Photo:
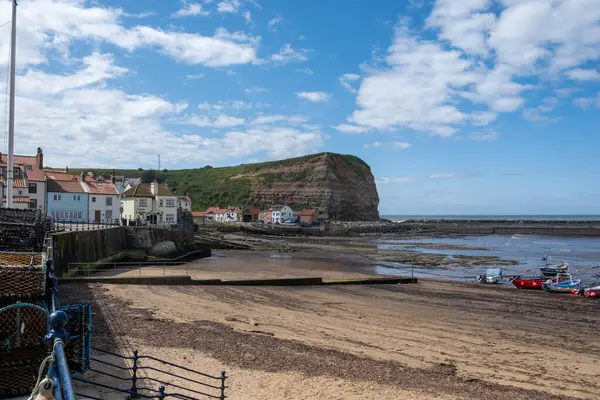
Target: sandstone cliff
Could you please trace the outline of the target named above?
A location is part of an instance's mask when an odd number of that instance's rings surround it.
[[[264,208],[277,204],[287,204],[296,210],[303,209],[317,209],[322,217],[340,220],[377,220],[379,199],[374,179],[369,166],[358,157],[333,153],[321,153],[302,157],[276,161],[217,168],[206,166],[202,168],[178,170],[163,170],[159,172],[159,181],[165,181],[176,195],[190,194],[194,211],[202,211],[210,207],[259,207]],[[157,175],[153,170],[118,170],[116,175],[123,175],[129,178],[139,177],[152,180]],[[82,170],[109,176],[112,171],[93,169]]]
[[[253,172],[238,176],[250,179],[252,198],[267,204],[290,204],[298,208],[316,208],[328,218],[344,220],[374,220],[379,218],[378,209],[379,199],[374,179],[369,166],[357,157],[332,153],[323,153],[300,159],[296,162],[292,159],[283,164],[275,165]]]

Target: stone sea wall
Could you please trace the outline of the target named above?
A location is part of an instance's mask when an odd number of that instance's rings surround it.
[[[117,227],[113,228],[84,231],[71,231],[52,234],[52,248],[55,271],[59,277],[67,270],[69,263],[91,263],[101,261],[110,261],[123,256],[127,250],[148,250],[157,243],[166,242],[173,242],[177,250],[181,250],[194,242],[193,232],[189,230],[154,229],[139,227]]]

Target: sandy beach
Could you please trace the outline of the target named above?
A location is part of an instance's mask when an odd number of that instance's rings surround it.
[[[172,360],[179,360],[198,370],[215,373],[225,370],[230,377],[229,399],[466,399],[547,399],[594,398],[600,389],[597,378],[600,373],[600,344],[596,328],[600,321],[597,302],[580,298],[463,283],[420,280],[418,284],[400,285],[302,287],[203,287],[99,285],[70,284],[61,289],[65,300],[91,301],[94,305],[94,341],[114,350],[139,348],[141,352]],[[305,251],[291,254],[235,251],[219,251],[222,256],[196,261],[186,266],[192,276],[198,278],[229,278],[321,276],[331,279],[369,276],[371,265],[333,252],[326,253]]]

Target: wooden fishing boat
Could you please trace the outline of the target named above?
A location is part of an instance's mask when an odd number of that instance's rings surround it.
[[[567,273],[569,272],[570,264],[566,263],[562,263],[562,264],[553,265],[553,266],[548,265],[540,268],[541,273],[545,275],[554,275],[563,273]]]
[[[581,282],[580,280],[573,280],[571,275],[567,273],[558,275],[556,280],[550,279],[543,283],[543,289],[548,292],[563,293],[570,293],[574,290],[578,290],[580,288]]]

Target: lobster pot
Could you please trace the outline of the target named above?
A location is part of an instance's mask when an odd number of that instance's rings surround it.
[[[48,329],[48,312],[43,308],[34,304],[18,303],[0,309],[0,398],[7,398],[17,395],[30,393],[36,381],[39,366],[48,353],[48,349],[42,341]]]
[[[0,301],[10,299],[36,299],[42,296],[45,292],[46,280],[46,259],[47,257],[45,253],[30,253],[0,252]]]

